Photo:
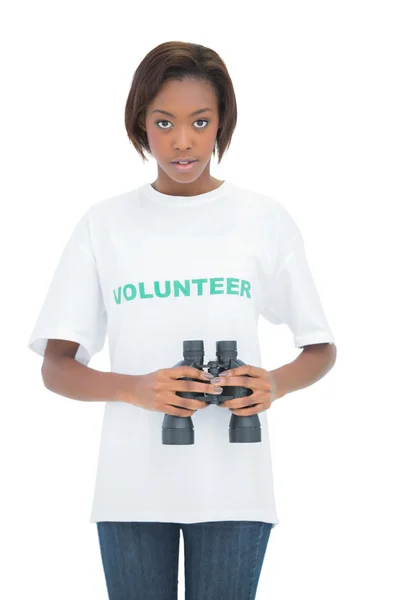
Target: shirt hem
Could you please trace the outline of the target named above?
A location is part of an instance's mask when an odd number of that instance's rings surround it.
[[[78,360],[77,356],[80,358],[79,362],[83,362],[86,366],[95,352],[95,351],[88,339],[81,334],[69,328],[55,327],[51,328],[45,328],[40,330],[36,330],[34,334],[32,334],[26,347],[40,356],[44,357],[46,347],[49,339],[59,339],[76,342],[82,347],[77,349],[77,355],[75,358]]]
[[[317,333],[300,336],[296,336],[294,339],[295,348],[299,348],[303,346],[321,343],[325,343],[334,344],[334,337],[328,333],[323,333],[319,332],[321,333]]]
[[[163,516],[157,517],[157,513],[153,510],[136,513],[129,515],[114,517],[111,513],[103,514],[99,513],[91,515],[89,522],[90,524],[104,521],[129,522],[155,522],[182,523],[187,524],[205,522],[230,521],[255,521],[269,523],[274,527],[280,523],[280,521],[275,513],[262,510],[238,510],[210,511],[204,511],[196,517],[180,512],[179,515],[175,513],[163,513]]]

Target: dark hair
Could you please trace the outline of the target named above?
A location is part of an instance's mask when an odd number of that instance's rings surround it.
[[[219,127],[213,154],[218,146],[218,165],[229,145],[237,122],[237,104],[232,82],[224,62],[215,51],[202,45],[177,41],[171,41],[160,44],[149,52],[141,62],[135,71],[125,107],[125,126],[129,138],[133,145],[144,161],[148,160],[145,156],[143,150],[151,153],[146,132],[144,128],[145,120],[145,114],[147,106],[157,94],[163,83],[169,80],[181,80],[191,78],[210,82],[218,98],[219,114]]]

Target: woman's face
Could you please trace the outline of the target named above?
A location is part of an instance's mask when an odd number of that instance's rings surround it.
[[[146,109],[145,125],[152,156],[156,159],[159,169],[158,177],[163,183],[171,185],[192,183],[201,177],[209,180],[210,176],[209,166],[219,126],[218,99],[211,85],[207,82],[190,79],[181,80],[166,81],[157,95]],[[190,170],[181,172],[172,164],[173,160],[189,157],[198,160]],[[195,115],[191,114],[202,109],[207,109]],[[167,111],[168,115],[160,111]]]

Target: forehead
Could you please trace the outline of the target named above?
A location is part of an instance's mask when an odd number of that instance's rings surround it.
[[[209,82],[190,79],[186,79],[182,81],[174,80],[165,82],[148,107],[149,112],[155,109],[165,110],[170,112],[177,116],[188,117],[195,111],[207,107],[215,111],[218,105],[218,100],[214,90]]]

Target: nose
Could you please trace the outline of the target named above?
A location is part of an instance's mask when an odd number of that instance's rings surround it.
[[[184,127],[183,127],[179,129],[178,130],[175,138],[174,145],[175,149],[182,151],[189,149],[193,146],[190,142],[190,134],[188,130]]]

